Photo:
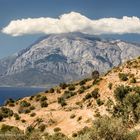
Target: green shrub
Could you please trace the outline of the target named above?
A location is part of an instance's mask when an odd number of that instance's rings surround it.
[[[27,121],[24,119],[22,119],[21,122],[24,123]]]
[[[38,129],[42,132],[46,129],[46,125],[44,124],[40,124],[42,125],[39,125]]]
[[[54,88],[52,88],[48,91],[51,93],[54,93],[55,89],[54,91]]]
[[[31,104],[25,100],[24,100],[20,102],[20,106],[23,107],[29,107]]]
[[[58,103],[61,104],[62,107],[67,105],[63,97],[58,97]]]
[[[114,84],[110,83],[109,82],[108,87],[111,91],[112,88],[112,85]]]
[[[84,98],[86,100],[91,98],[92,97],[91,93],[87,93]]]
[[[77,118],[77,122],[78,121],[82,120],[82,116],[80,116]]]
[[[34,129],[34,127],[32,126],[28,126],[26,129],[26,133],[31,133]]]
[[[30,96],[29,99],[29,100],[33,100],[34,98],[34,96]]]
[[[50,91],[46,90],[45,93],[48,93]]]
[[[105,116],[105,117],[100,118],[94,121],[94,122],[91,135],[93,139],[97,139],[98,137],[98,139],[111,140],[124,140],[125,138],[125,137],[127,130],[126,128],[121,121],[117,119],[117,120],[109,118],[110,117]]]
[[[13,112],[11,109],[5,107],[1,107],[0,110],[0,112],[3,118],[5,118],[13,116],[14,113]]]
[[[46,101],[47,99],[47,97],[46,96],[42,96],[40,99],[40,101]]]
[[[2,121],[4,117],[3,116],[1,112],[0,114],[0,123]]]
[[[76,95],[76,93],[71,91],[65,91],[63,95],[61,96],[65,99],[67,99],[75,95]]]
[[[96,99],[100,96],[98,90],[100,89],[95,88],[97,89],[95,89],[91,92],[91,96]]]
[[[44,102],[41,102],[41,107],[43,108],[44,107],[48,107],[48,103],[46,101],[42,101]]]
[[[76,115],[75,114],[71,114],[70,117],[71,119],[75,118]]]
[[[59,85],[62,89],[66,89],[67,88],[67,84],[65,83],[60,83],[60,85]]]
[[[104,104],[104,102],[100,99],[98,98],[96,101],[96,103],[100,106]]]
[[[33,113],[30,114],[30,117],[33,117],[37,114],[33,112]]]
[[[128,79],[128,75],[124,73],[119,73],[119,77],[121,81],[127,81]]]
[[[70,84],[68,88],[71,92],[72,91],[75,90],[75,86],[72,84]]]
[[[77,137],[77,133],[73,133],[72,136],[73,138]]]
[[[133,77],[130,81],[130,83],[136,83],[136,79]]]
[[[99,84],[99,83],[101,79],[95,79],[92,84],[92,85],[96,85]]]
[[[20,120],[20,116],[16,113],[14,113],[15,120]]]
[[[117,87],[114,91],[114,93],[115,99],[122,102],[123,98],[129,93],[130,89],[131,91],[130,87],[126,86],[126,87],[123,85],[121,85]]]
[[[79,84],[79,85],[83,86],[82,85],[86,84],[87,80],[88,79],[83,79],[85,80],[80,81]]]
[[[5,106],[9,104],[14,104],[15,102],[12,98],[8,98],[10,99],[6,100],[4,104]]]
[[[16,131],[14,132],[19,132],[19,128],[12,126],[4,124],[2,124],[0,131],[4,133],[7,132],[11,132],[9,131],[13,132]]]
[[[91,98],[95,98],[96,99],[100,96],[98,92],[98,89],[93,90],[91,93],[87,93],[84,98],[84,100],[90,99]]]
[[[61,131],[61,128],[57,127],[55,129],[54,127],[54,132],[58,132]]]
[[[30,106],[29,108],[30,110],[34,110],[36,108],[34,106]]]
[[[87,89],[86,88],[85,86],[81,86],[79,90],[78,91],[79,94],[85,93],[83,92]]]
[[[32,111],[29,109],[25,109],[24,112],[26,114],[30,113]]]

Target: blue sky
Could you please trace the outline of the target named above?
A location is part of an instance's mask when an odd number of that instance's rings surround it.
[[[65,13],[70,13],[68,12],[74,11],[86,16],[87,17],[91,19],[109,18],[110,17],[121,18],[124,16],[132,17],[133,16],[140,18],[140,0],[88,0],[0,0],[0,29],[1,29],[8,25],[10,21],[18,19],[27,18],[31,18],[48,17],[57,18],[61,15]],[[11,36],[3,33],[0,33],[0,58],[7,56],[20,50],[27,47],[35,41],[41,36],[43,36],[43,34],[26,35],[14,37]],[[140,42],[140,35],[138,34],[125,34],[123,35],[107,35],[110,37],[119,38],[125,40],[136,42]]]

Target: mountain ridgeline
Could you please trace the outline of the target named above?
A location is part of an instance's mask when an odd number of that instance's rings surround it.
[[[123,62],[136,57],[140,55],[140,45],[138,44],[129,43],[124,41],[118,40],[112,40],[104,39],[94,36],[78,33],[67,33],[63,34],[59,34],[49,35],[41,39],[29,47],[15,54],[4,59],[0,60],[0,86],[52,86],[62,82],[66,82],[75,80],[80,79],[89,75],[92,71],[97,70],[101,73],[104,73],[111,69],[112,67],[120,65]]]

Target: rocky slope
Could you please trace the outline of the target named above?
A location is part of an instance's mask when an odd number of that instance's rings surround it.
[[[117,123],[113,124],[113,127],[117,125],[120,119],[123,120],[124,125],[127,129],[132,131],[134,127],[139,129],[140,111],[139,109],[140,105],[140,56],[138,59],[132,60],[124,64],[119,67],[114,68],[102,77],[95,78],[95,74],[91,79],[91,77],[74,83],[64,84],[64,83],[49,90],[38,94],[34,96],[24,98],[17,101],[9,100],[6,103],[3,109],[1,107],[0,113],[3,117],[0,116],[1,121],[0,124],[2,128],[2,124],[16,126],[22,130],[31,129],[38,129],[38,131],[42,128],[45,133],[53,134],[59,131],[69,137],[73,136],[74,138],[79,133],[82,135],[81,129],[91,127],[93,122],[98,118],[103,118],[101,117],[105,115],[117,119]],[[110,130],[105,130],[107,134],[107,132],[112,130],[114,132],[112,126]],[[110,134],[114,137],[120,134]],[[83,138],[83,140],[91,140],[90,138],[88,139]],[[105,138],[105,133],[101,135]],[[6,108],[11,109],[6,111]],[[107,123],[108,127],[111,124]],[[77,140],[82,139],[81,137]],[[41,136],[43,133],[41,131]],[[123,140],[122,138],[118,140]],[[100,128],[100,126],[97,127]]]
[[[23,50],[15,55],[4,59],[0,61],[0,85],[21,86],[42,86],[58,84],[58,83],[66,81],[72,81],[86,76],[90,74],[93,70],[97,70],[101,73],[106,72],[113,67],[118,65],[127,60],[134,58],[140,54],[140,45],[134,44],[119,40],[112,40],[102,39],[97,37],[79,33],[66,33],[68,34],[63,34],[49,35],[41,39],[26,49]]]

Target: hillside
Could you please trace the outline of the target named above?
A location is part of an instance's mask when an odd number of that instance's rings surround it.
[[[64,139],[90,140],[95,139],[116,140],[124,140],[124,137],[133,140],[130,136],[128,138],[128,133],[134,131],[134,128],[139,129],[140,111],[140,56],[139,58],[128,61],[122,65],[115,67],[110,71],[104,75],[99,77],[97,71],[92,72],[92,77],[90,77],[82,80],[67,84],[63,83],[47,91],[39,93],[37,95],[20,99],[16,101],[9,99],[5,104],[5,106],[1,107],[0,113],[0,117],[1,121],[0,123],[2,131],[6,132],[6,128],[11,129],[3,125],[4,124],[17,127],[25,132],[32,132],[34,129],[41,133],[42,137],[41,135],[37,140],[46,138],[46,140],[51,139],[60,139],[58,138],[50,137],[47,135],[53,135],[59,132],[63,133],[65,136],[61,135]],[[100,127],[106,129],[104,133],[101,131],[96,131],[95,127],[98,123],[98,130]],[[105,126],[101,127],[103,123]],[[95,135],[93,132],[96,132],[96,137]],[[103,134],[109,132],[107,135]],[[94,121],[96,124],[93,125]],[[127,136],[125,135],[127,131]],[[58,135],[55,137],[60,137]]]
[[[30,46],[13,55],[6,58],[0,60],[0,86],[36,86],[51,87],[60,83],[61,82],[68,82],[72,81],[86,77],[90,75],[92,71],[97,70],[101,73],[105,73],[112,68],[121,64],[126,61],[134,58],[139,56],[140,52],[140,45],[120,40],[106,39],[102,38],[98,36],[94,36],[80,33],[66,33],[62,34],[54,34],[46,36],[40,39]]]

